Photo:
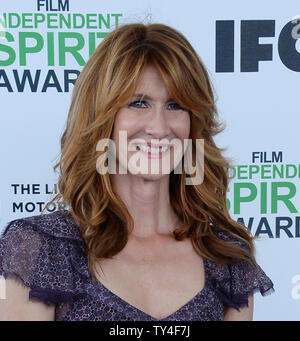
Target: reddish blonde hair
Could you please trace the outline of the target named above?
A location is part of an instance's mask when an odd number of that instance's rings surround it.
[[[109,258],[121,251],[125,246],[134,223],[125,205],[117,194],[113,192],[109,174],[99,174],[96,169],[96,160],[102,152],[96,151],[97,142],[102,139],[111,137],[116,112],[130,100],[136,88],[139,75],[146,64],[153,64],[160,72],[170,95],[181,106],[189,110],[191,122],[190,137],[193,142],[193,150],[197,139],[204,139],[204,181],[198,185],[185,185],[185,171],[179,174],[170,173],[170,198],[172,207],[177,214],[183,226],[174,231],[174,238],[179,241],[190,237],[197,254],[222,264],[245,260],[255,265],[253,238],[245,226],[231,219],[227,206],[226,196],[230,163],[222,154],[223,150],[216,146],[213,137],[224,128],[219,122],[211,83],[206,68],[192,46],[180,32],[166,25],[134,23],[121,25],[108,34],[99,45],[85,65],[76,82],[74,88],[66,126],[61,138],[61,153],[59,162],[54,166],[54,170],[59,167],[60,173],[58,182],[59,192],[48,204],[45,209],[55,201],[67,206],[79,228],[86,245],[85,251],[88,256],[90,274],[94,277],[94,266],[96,261],[102,258]],[[239,243],[229,243],[217,237],[214,227],[233,236],[247,247],[241,247]]]

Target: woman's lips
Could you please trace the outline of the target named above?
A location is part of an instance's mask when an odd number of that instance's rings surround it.
[[[165,144],[153,145],[155,144],[150,144],[146,143],[148,144],[137,144],[136,146],[136,150],[140,152],[142,154],[148,157],[148,158],[157,159],[161,158],[169,152],[174,147],[171,145]],[[160,147],[162,147],[164,149],[165,147],[169,147],[166,150],[161,150],[158,152],[151,152],[151,150],[147,151],[140,148],[143,146],[157,149]]]

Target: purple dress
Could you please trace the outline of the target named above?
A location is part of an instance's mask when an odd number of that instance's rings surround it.
[[[65,210],[13,220],[9,222],[3,231],[0,241],[0,274],[7,278],[14,278],[24,285],[30,288],[29,299],[41,301],[48,305],[55,305],[55,321],[62,321],[127,321],[212,321],[223,320],[224,306],[229,306],[237,309],[248,304],[248,295],[258,290],[263,295],[274,290],[272,282],[260,267],[257,271],[245,261],[232,265],[226,265],[215,271],[217,263],[204,258],[205,278],[204,288],[185,304],[172,314],[160,320],[155,318],[133,306],[116,295],[99,282],[92,281],[88,268],[87,256],[83,251],[84,242],[80,235],[78,227],[69,212]],[[232,241],[232,237],[224,233],[219,233],[219,238]]]

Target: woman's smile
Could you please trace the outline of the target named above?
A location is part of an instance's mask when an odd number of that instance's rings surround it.
[[[149,158],[154,159],[159,159],[163,157],[167,154],[169,153],[169,151],[173,149],[173,146],[169,145],[165,145],[165,146],[162,145],[157,147],[153,145],[147,144],[137,144],[136,146],[136,150],[138,151]]]

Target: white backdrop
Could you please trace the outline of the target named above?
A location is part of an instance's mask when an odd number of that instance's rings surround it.
[[[1,3],[0,26],[6,21],[9,26],[0,28],[0,138],[1,148],[0,207],[1,229],[11,220],[40,213],[46,202],[52,198],[57,176],[52,170],[59,153],[59,139],[64,127],[74,84],[65,82],[64,78],[74,79],[83,66],[94,46],[99,44],[103,38],[95,38],[97,32],[107,33],[120,23],[128,23],[137,21],[165,23],[181,31],[189,40],[199,54],[209,71],[216,92],[219,113],[228,128],[215,140],[219,146],[228,148],[226,154],[234,159],[235,165],[228,194],[228,201],[233,218],[241,220],[260,238],[256,242],[258,262],[275,284],[275,294],[262,298],[259,293],[255,295],[254,320],[300,320],[300,268],[299,263],[300,213],[299,187],[300,177],[298,129],[300,123],[299,107],[300,32],[296,16],[300,14],[300,1],[258,0],[244,1],[234,0],[205,2],[196,0],[180,1],[113,0],[105,3],[91,0],[51,0],[14,0]],[[60,28],[58,17],[61,13],[65,16],[75,14],[75,26]],[[67,46],[78,46],[77,59],[68,51],[64,60],[63,42]],[[21,80],[29,75],[32,79],[31,86],[28,77],[23,85]],[[107,22],[99,27],[101,15]]]

